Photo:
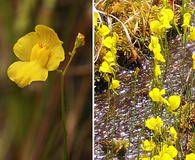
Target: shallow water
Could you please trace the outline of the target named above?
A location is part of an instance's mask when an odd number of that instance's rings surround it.
[[[108,98],[108,93],[99,94],[95,93],[94,118],[94,132],[95,136],[94,157],[97,160],[101,159],[105,159],[106,156],[102,149],[100,142],[107,140],[111,140],[114,138],[128,139],[132,145],[129,148],[125,156],[125,159],[133,159],[137,156],[138,150],[138,145],[139,141],[150,134],[145,131],[143,132],[142,128],[144,123],[144,121],[147,117],[152,116],[152,108],[150,98],[148,97],[148,93],[151,88],[153,76],[153,61],[152,57],[145,57],[142,61],[143,67],[139,73],[137,79],[133,76],[133,72],[128,70],[124,68],[119,68],[117,75],[117,79],[120,80],[120,87],[117,91],[118,95],[111,95],[110,102]],[[181,95],[184,90],[184,86],[187,85],[186,80],[190,73],[190,69],[192,65],[192,59],[191,57],[194,50],[195,52],[195,43],[186,45],[186,48],[182,48],[179,44],[181,42],[177,39],[171,43],[170,55],[170,59],[168,65],[166,76],[164,82],[164,87],[168,93],[180,94]],[[192,101],[195,102],[195,84],[192,88]],[[192,75],[194,79],[195,75]]]

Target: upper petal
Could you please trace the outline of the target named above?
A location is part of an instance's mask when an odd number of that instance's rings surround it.
[[[8,69],[7,73],[9,78],[13,81],[20,87],[22,88],[28,85],[33,81],[44,81],[46,80],[48,76],[48,70],[42,67],[36,62],[24,62],[18,61],[14,63],[8,68]]]
[[[55,47],[56,48],[51,49],[51,53],[48,61],[47,66],[46,68],[50,71],[56,70],[58,67],[61,61],[63,61],[65,57],[65,53],[63,48],[62,45],[59,45]]]
[[[35,28],[35,30],[39,37],[39,43],[41,43],[43,45],[47,45],[49,47],[53,47],[55,46],[63,43],[64,42],[60,41],[55,31],[52,29],[44,25],[37,25]]]
[[[36,33],[35,32],[31,32],[27,34],[20,38],[15,44],[13,48],[15,54],[20,60],[25,61],[29,61],[30,59],[31,50],[33,47],[38,41],[38,37]]]

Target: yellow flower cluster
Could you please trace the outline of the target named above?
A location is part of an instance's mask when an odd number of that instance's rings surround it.
[[[151,160],[172,160],[177,156],[178,152],[176,148],[174,146],[176,143],[177,137],[177,133],[174,127],[172,126],[169,128],[167,128],[165,124],[165,127],[164,124],[161,118],[157,116],[156,118],[153,117],[146,120],[145,122],[145,126],[149,129],[153,131],[153,135],[151,139],[152,140],[144,140],[142,144],[142,148],[145,152],[146,150],[145,154],[141,155],[144,157],[140,159],[142,160],[148,159]],[[148,153],[150,153],[150,158],[148,157]]]
[[[168,146],[167,144],[164,144],[161,150],[158,155],[156,155],[151,159],[156,160],[173,160],[173,158],[175,158],[177,156],[178,152],[176,148],[172,145]]]
[[[161,46],[159,42],[159,37],[163,38],[162,37],[163,33],[165,33],[167,29],[171,28],[170,22],[173,20],[174,14],[172,10],[164,7],[164,8],[161,9],[160,14],[160,18],[159,16],[158,20],[154,20],[150,22],[150,28],[151,32],[155,35],[151,36],[151,41],[149,45],[149,49],[154,53],[155,62],[154,63],[154,75],[157,79],[160,75],[161,77],[161,69],[159,64],[157,63],[160,62],[164,63],[165,61],[164,57],[161,52]],[[165,4],[168,2],[164,3]]]
[[[109,81],[109,89],[113,90],[116,94],[115,89],[117,89],[119,86],[119,81],[115,79],[115,75],[116,71],[115,68],[117,63],[116,62],[116,55],[117,51],[116,48],[116,44],[118,40],[119,37],[118,37],[117,33],[114,32],[111,37],[110,35],[109,35],[111,31],[110,30],[107,26],[103,24],[99,26],[97,26],[97,14],[95,18],[94,16],[95,21],[94,23],[97,27],[97,34],[102,37],[102,46],[106,48],[107,52],[103,57],[103,61],[100,66],[99,68],[99,72],[103,73],[104,78],[108,83]]]
[[[168,100],[166,100],[163,96],[165,93],[165,89],[160,90],[159,88],[154,88],[149,92],[149,96],[152,100],[153,101],[161,104],[165,104],[167,106],[167,110],[171,112],[172,112],[178,108],[180,106],[181,100],[180,96],[176,95],[169,96]]]

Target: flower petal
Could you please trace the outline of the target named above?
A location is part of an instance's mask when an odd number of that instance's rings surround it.
[[[38,37],[36,33],[35,32],[31,32],[27,34],[20,38],[15,44],[13,49],[15,54],[20,60],[25,61],[29,61],[30,59],[31,50],[33,47],[37,42],[38,41]]]
[[[57,69],[61,61],[63,61],[65,59],[65,55],[63,47],[60,45],[57,46],[51,50],[51,53],[48,61],[47,68],[49,71],[52,71]]]
[[[52,29],[44,25],[37,25],[35,28],[35,30],[39,37],[39,44],[40,42],[43,46],[46,45],[52,48],[52,47],[56,47],[55,46],[63,43],[64,42],[60,41],[55,31]]]
[[[13,81],[20,87],[22,88],[28,85],[33,81],[44,81],[46,80],[48,76],[48,70],[42,67],[36,62],[24,62],[18,61],[14,63],[8,68],[8,69],[7,73],[9,78]]]

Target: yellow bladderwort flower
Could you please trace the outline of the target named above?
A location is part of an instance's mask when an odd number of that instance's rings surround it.
[[[162,9],[160,12],[161,16],[162,15],[160,19],[162,18],[164,19],[162,21],[165,19],[169,20],[167,21],[169,22],[173,20],[174,14],[172,10],[173,9],[163,8]],[[160,21],[161,21],[162,20],[160,20]]]
[[[154,20],[150,22],[150,29],[154,34],[158,35],[162,35],[162,32],[163,34],[166,30],[167,29],[171,28],[170,22],[173,20],[174,14],[172,10],[170,9],[163,8],[160,12],[160,16],[159,20]]]
[[[152,100],[152,101],[156,102],[165,103],[165,99],[161,96],[165,94],[165,89],[163,89],[161,90],[157,88],[153,88],[149,93],[149,95]]]
[[[189,42],[190,41],[194,41],[195,39],[195,27],[191,27],[190,29],[190,33],[188,37]]]
[[[157,36],[151,36],[151,41],[148,47],[149,47],[150,51],[152,51],[156,48],[158,48],[161,52],[161,47],[159,43],[159,40]]]
[[[95,27],[97,26],[98,14],[97,12],[94,12],[93,17],[93,23]]]
[[[157,77],[161,76],[161,72],[160,65],[155,65],[154,72],[156,78],[159,78]]]
[[[183,22],[182,27],[184,27],[185,28],[190,27],[190,23],[191,15],[190,13],[185,13],[183,16]]]
[[[154,21],[151,21],[149,25],[150,25],[150,29],[154,34],[161,35],[163,32],[161,28],[161,22],[157,20],[152,20]]]
[[[152,151],[156,146],[155,144],[152,140],[148,141],[150,140],[145,140],[142,145],[142,149],[146,151]]]
[[[111,52],[112,51],[108,51],[104,57],[102,58],[106,61],[112,66],[116,65],[116,54]]]
[[[35,28],[35,32],[31,32],[27,34],[18,40],[14,46],[13,50],[14,50],[15,55],[22,61],[18,61],[14,63],[8,68],[7,73],[9,78],[13,81],[20,87],[24,87],[30,84],[31,82],[36,81],[44,81],[47,79],[48,75],[48,71],[52,71],[57,69],[60,63],[60,62],[64,60],[65,56],[64,50],[62,46],[63,41],[60,41],[57,35],[54,30],[44,25],[37,25]]]
[[[193,70],[195,70],[195,54],[192,54],[193,66]]]
[[[161,53],[161,46],[160,46],[158,37],[154,36],[151,36],[151,41],[148,47],[149,47],[150,50],[153,51],[155,59],[159,61],[164,63],[165,61],[165,60],[162,54]]]
[[[188,154],[186,155],[186,159],[184,160],[195,160],[195,154],[193,153]]]
[[[147,119],[145,122],[145,126],[151,130],[153,130],[160,133],[161,131],[161,127],[163,126],[163,122],[161,118],[157,116],[157,118],[152,117],[152,118]]]
[[[160,48],[154,48],[153,52],[154,54],[154,58],[158,61],[163,62],[161,63],[165,63],[165,61],[164,57],[161,53],[159,49]]]
[[[173,111],[175,110],[180,106],[181,100],[180,96],[174,95],[172,97],[171,95],[168,99],[168,110]]]
[[[118,40],[118,37],[119,39],[117,32],[116,34],[114,31],[113,36],[109,36],[105,38],[102,42],[103,46],[104,46],[111,50],[111,52],[116,53],[116,44]]]
[[[102,25],[98,27],[98,29],[97,34],[98,34],[103,37],[104,37],[110,33],[110,30],[106,25],[102,24]]]
[[[160,28],[163,29],[163,28],[168,29],[169,29],[173,26],[170,25],[170,21],[168,20],[167,16],[164,16],[160,18],[161,24]]]
[[[120,84],[120,81],[116,80],[117,79],[112,79],[111,85],[110,85],[109,89],[112,89],[116,94],[115,89],[119,88]]]
[[[164,144],[162,148],[162,149],[159,154],[161,158],[162,157],[166,156],[168,159],[169,155],[172,159],[176,157],[178,153],[177,149],[173,146],[171,146],[173,145],[169,146],[166,144]]]
[[[113,74],[114,73],[114,69],[112,67],[108,62],[104,61],[103,62],[100,67],[99,70],[101,72],[105,73],[109,73]]]
[[[177,139],[177,133],[174,127],[170,127],[169,131],[172,136],[175,142]]]

